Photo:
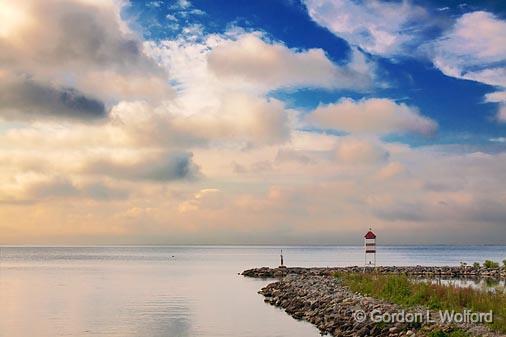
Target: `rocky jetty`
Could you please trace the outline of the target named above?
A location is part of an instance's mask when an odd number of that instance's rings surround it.
[[[470,323],[447,323],[442,321],[439,312],[429,311],[424,307],[407,309],[397,305],[353,292],[343,285],[332,274],[337,271],[360,272],[364,269],[356,267],[341,268],[261,268],[246,270],[242,274],[249,277],[272,278],[280,278],[277,282],[271,283],[259,291],[265,298],[265,302],[283,309],[294,318],[309,321],[319,329],[322,335],[327,334],[334,336],[357,337],[361,336],[398,337],[408,337],[427,336],[433,331],[441,331],[450,332],[456,329],[464,330],[472,336],[493,337],[505,336],[500,334],[493,332],[483,325]],[[427,272],[439,275],[458,275],[465,271],[455,267],[381,267],[385,273],[401,272],[413,275],[423,275]],[[378,315],[398,315],[400,313],[418,318],[413,321],[394,319],[390,322],[384,320],[379,322],[374,319]]]
[[[386,274],[403,274],[411,276],[425,277],[430,278],[436,277],[473,279],[474,278],[487,278],[506,279],[506,267],[495,268],[491,268],[467,266],[444,266],[440,267],[428,266],[381,266],[373,268],[365,268],[365,272],[372,272]],[[308,268],[294,267],[284,267],[272,268],[266,267],[250,269],[243,272],[242,275],[250,277],[265,278],[276,278],[286,276],[290,274],[307,275],[331,275],[337,272],[364,272],[364,267],[351,266],[349,267]]]

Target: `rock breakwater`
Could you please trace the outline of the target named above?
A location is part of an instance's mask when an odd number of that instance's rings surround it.
[[[268,285],[258,292],[264,296],[265,302],[283,309],[294,318],[308,321],[316,326],[322,334],[347,337],[371,336],[386,337],[405,337],[428,336],[434,331],[450,332],[457,329],[465,331],[471,336],[495,337],[504,336],[490,330],[484,325],[466,322],[462,323],[448,323],[441,320],[438,312],[430,311],[423,307],[406,309],[398,305],[352,292],[332,275],[337,271],[360,272],[363,268],[353,267],[347,268],[260,268],[243,271],[244,276],[266,278],[275,277],[280,279]],[[371,318],[376,314],[399,315],[399,313],[423,318],[414,322],[407,320],[394,320],[390,322],[383,321],[379,322]],[[436,272],[433,269],[410,267],[403,267],[402,272]],[[444,267],[441,272],[461,272],[453,267]],[[398,269],[389,269],[392,267],[383,267],[385,272],[398,272]]]
[[[477,267],[468,266],[464,267],[458,266],[444,266],[440,267],[428,266],[380,266],[373,268],[365,268],[365,272],[372,272],[384,274],[404,274],[410,276],[417,276],[430,278],[435,277],[460,278],[487,278],[506,279],[506,267],[494,268]],[[350,267],[305,268],[299,267],[284,267],[272,268],[266,267],[250,269],[243,272],[242,275],[250,277],[265,278],[274,278],[286,276],[290,274],[307,275],[331,275],[337,272],[364,272],[364,267],[352,266]]]

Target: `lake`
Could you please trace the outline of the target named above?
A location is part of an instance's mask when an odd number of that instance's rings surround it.
[[[279,249],[283,248],[285,264],[289,266],[342,266],[363,264],[363,246],[294,246],[288,247],[254,246],[115,246],[111,247],[0,247],[0,337],[106,336],[111,337],[141,336],[146,337],[192,337],[196,336],[215,337],[319,337],[318,330],[309,323],[295,320],[277,308],[263,303],[263,297],[256,292],[270,281],[245,278],[237,274],[247,268],[279,265]],[[500,261],[506,258],[506,246],[379,246],[377,259],[379,265],[458,265],[461,261],[471,263],[488,259]]]

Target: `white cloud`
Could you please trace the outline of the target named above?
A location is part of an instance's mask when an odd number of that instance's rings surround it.
[[[372,80],[373,67],[365,60],[364,55],[355,50],[352,54],[350,62],[344,66],[339,66],[331,62],[322,49],[313,49],[300,51],[290,49],[280,43],[264,41],[259,34],[242,34],[236,39],[224,41],[212,49],[208,56],[208,66],[213,73],[220,78],[232,79],[238,81],[244,81],[271,89],[282,87],[314,87],[363,89],[369,86]]]
[[[496,116],[497,121],[502,122],[506,122],[506,91],[500,91],[491,93],[485,95],[485,102],[498,103],[498,110]]]
[[[406,172],[406,167],[402,164],[398,162],[390,162],[382,168],[380,170],[376,176],[380,179],[391,179],[395,177],[397,177]]]
[[[433,44],[434,64],[444,73],[449,76],[473,80],[491,85],[506,86],[506,68],[500,65],[506,58],[506,21],[499,19],[491,13],[480,11],[465,14],[456,21],[453,27]]]
[[[420,22],[424,20],[427,25],[427,12],[422,8],[414,5],[407,1],[397,2],[340,0],[306,0],[305,2],[310,16],[320,25],[327,28],[336,35],[346,40],[351,44],[359,47],[370,53],[387,56],[405,53],[404,49],[409,45],[415,44],[420,37]]]
[[[348,98],[344,98],[336,103],[320,106],[309,114],[307,118],[308,122],[323,128],[330,128],[344,131],[352,133],[361,133],[380,134],[413,132],[428,135],[436,130],[437,124],[431,119],[420,114],[417,108],[409,106],[403,103],[397,103],[388,99],[375,98],[356,101]]]
[[[501,122],[506,123],[506,102],[502,104],[499,107],[496,117],[499,122]]]
[[[218,97],[215,105],[210,103],[192,111],[186,110],[183,101],[179,107],[169,104],[151,106],[143,102],[123,102],[115,106],[111,111],[111,125],[116,130],[115,134],[122,135],[121,139],[132,145],[176,147],[185,147],[199,145],[208,145],[213,142],[233,144],[243,146],[253,146],[282,143],[289,139],[292,127],[292,113],[286,109],[281,101],[236,92],[232,92],[224,97]]]
[[[223,207],[223,197],[219,189],[211,188],[206,188],[200,190],[192,195],[191,198],[180,203],[177,208],[180,213],[188,213],[197,211],[202,209],[209,208],[219,208]]]
[[[389,158],[389,153],[378,143],[370,140],[351,137],[343,137],[338,140],[335,152],[338,163],[343,163],[349,165],[373,165],[377,163],[385,162]]]
[[[432,44],[433,64],[447,76],[475,81],[502,88],[506,88],[506,68],[504,64],[506,57],[506,21],[499,19],[492,13],[481,11],[477,11],[465,14],[456,21],[453,27],[440,38]],[[486,101],[499,103],[497,115],[497,120],[501,122],[506,121],[506,96],[501,92],[486,95]]]
[[[485,95],[485,102],[491,102],[495,103],[506,102],[506,91],[500,91],[491,93]]]
[[[506,137],[497,137],[495,138],[490,138],[489,141],[494,142],[502,143],[506,143]]]
[[[28,109],[33,117],[37,117],[39,112],[35,108],[40,100],[42,118],[51,112],[50,102],[57,101],[57,96],[67,96],[70,91],[79,92],[81,97],[90,100],[102,100],[97,104],[114,103],[121,99],[166,99],[172,96],[173,92],[167,83],[165,71],[145,54],[142,40],[127,28],[126,24],[120,17],[121,2],[113,1],[72,1],[50,0],[42,2],[31,0],[8,1],[0,2],[0,62],[0,78],[8,77],[13,85],[0,87],[0,101],[10,109],[9,118],[14,118],[16,110],[26,110],[18,105],[20,101],[33,103]],[[86,115],[86,109],[82,109],[78,106],[71,111],[72,103],[66,105],[61,103],[55,105],[55,115],[68,115],[72,118],[81,111]],[[19,111],[23,116],[27,111]],[[21,86],[23,90],[14,89]]]

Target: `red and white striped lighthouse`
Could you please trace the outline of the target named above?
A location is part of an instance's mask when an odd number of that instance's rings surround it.
[[[375,233],[372,232],[372,228],[369,228],[369,231],[365,234],[364,238],[365,260],[365,266],[376,266],[376,237]]]

